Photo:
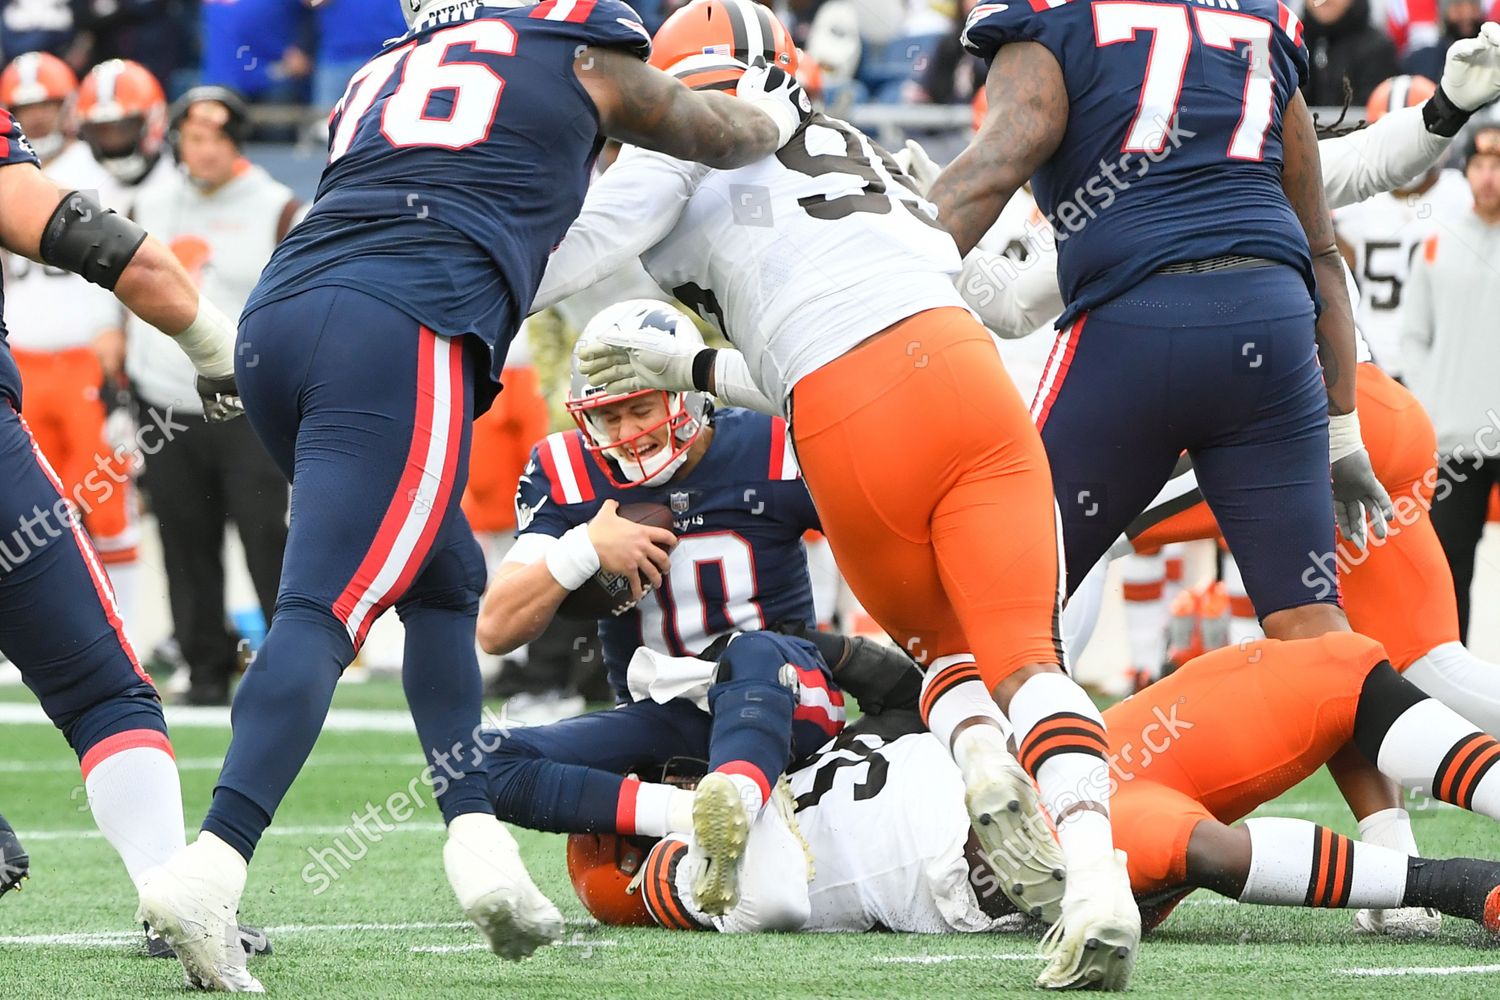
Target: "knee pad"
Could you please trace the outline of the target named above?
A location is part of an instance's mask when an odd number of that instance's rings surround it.
[[[719,654],[711,684],[715,687],[734,681],[756,681],[775,685],[787,689],[795,698],[799,683],[795,662],[800,659],[810,667],[821,666],[822,660],[815,647],[801,639],[762,631],[735,634]]]

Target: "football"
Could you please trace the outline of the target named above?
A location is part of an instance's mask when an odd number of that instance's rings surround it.
[[[629,584],[625,578],[602,569],[581,586],[566,597],[557,611],[560,615],[573,619],[594,620],[622,614],[634,607],[636,601],[632,600]],[[655,503],[631,503],[620,505],[617,512],[620,517],[644,525],[672,530],[672,514],[667,506]]]

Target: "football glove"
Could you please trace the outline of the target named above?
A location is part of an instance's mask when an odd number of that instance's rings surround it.
[[[1485,22],[1476,37],[1455,42],[1448,51],[1442,75],[1436,92],[1423,106],[1423,119],[1428,131],[1436,135],[1451,138],[1462,128],[1474,111],[1500,96],[1500,24]]]
[[[199,375],[196,380],[196,388],[202,402],[205,419],[211,423],[224,423],[242,416],[244,412],[244,406],[239,396],[236,383],[233,375],[215,378]]]
[[[590,384],[616,394],[652,389],[682,392],[695,390],[693,371],[694,358],[705,348],[684,341],[665,332],[649,329],[632,331],[613,330],[582,346],[578,353],[579,370]]]
[[[1362,550],[1366,547],[1366,514],[1370,514],[1370,523],[1377,538],[1384,539],[1388,533],[1386,525],[1394,516],[1393,505],[1387,492],[1374,473],[1368,453],[1362,444],[1357,413],[1330,416],[1330,459],[1335,519],[1339,532]]]
[[[749,102],[772,119],[778,130],[778,149],[786,145],[797,131],[812,115],[812,105],[805,91],[795,78],[778,67],[770,66],[758,60],[740,78],[736,85],[736,97]]]
[[[913,189],[925,198],[942,169],[918,142],[908,139],[903,148],[893,153],[892,157],[900,168],[911,180]]]

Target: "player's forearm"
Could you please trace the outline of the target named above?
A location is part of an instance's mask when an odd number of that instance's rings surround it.
[[[530,564],[504,564],[482,599],[476,627],[476,637],[482,649],[493,656],[506,654],[538,638],[555,616],[558,608],[569,592],[553,577],[544,559]]]
[[[1317,322],[1316,335],[1319,358],[1322,365],[1331,415],[1353,413],[1356,406],[1356,378],[1357,352],[1354,323],[1343,272],[1343,260],[1336,247],[1330,245],[1314,257],[1313,266],[1322,309]]]
[[[175,256],[157,240],[148,236],[122,273],[114,289],[115,294],[128,309],[142,320],[170,336],[180,334],[193,323],[198,314],[200,293]]]
[[[996,220],[1004,206],[1026,178],[1015,176],[1015,172],[996,168],[988,162],[984,149],[977,145],[971,145],[943,170],[931,188],[927,198],[938,208],[939,220],[952,236],[961,254],[967,254]]]
[[[1428,131],[1421,107],[1409,107],[1390,112],[1368,127],[1345,135],[1321,140],[1319,145],[1323,182],[1329,207],[1335,209],[1359,202],[1412,181],[1434,165],[1453,140]]]
[[[766,114],[746,103],[726,94],[711,92],[695,92],[682,89],[674,92],[668,115],[671,126],[650,141],[642,144],[673,156],[721,169],[739,167],[770,155],[777,150],[781,135],[774,121]]]

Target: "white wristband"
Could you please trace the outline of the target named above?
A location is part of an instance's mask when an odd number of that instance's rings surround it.
[[[192,324],[174,337],[175,341],[191,361],[198,373],[210,378],[224,378],[234,375],[234,351],[236,328],[232,321],[209,300],[200,295],[198,312]]]
[[[1353,411],[1346,414],[1329,416],[1329,445],[1330,465],[1364,448],[1357,412]]]
[[[569,591],[574,591],[581,586],[601,568],[599,556],[588,534],[588,524],[581,524],[567,531],[547,552],[544,558],[549,571],[560,586]]]

